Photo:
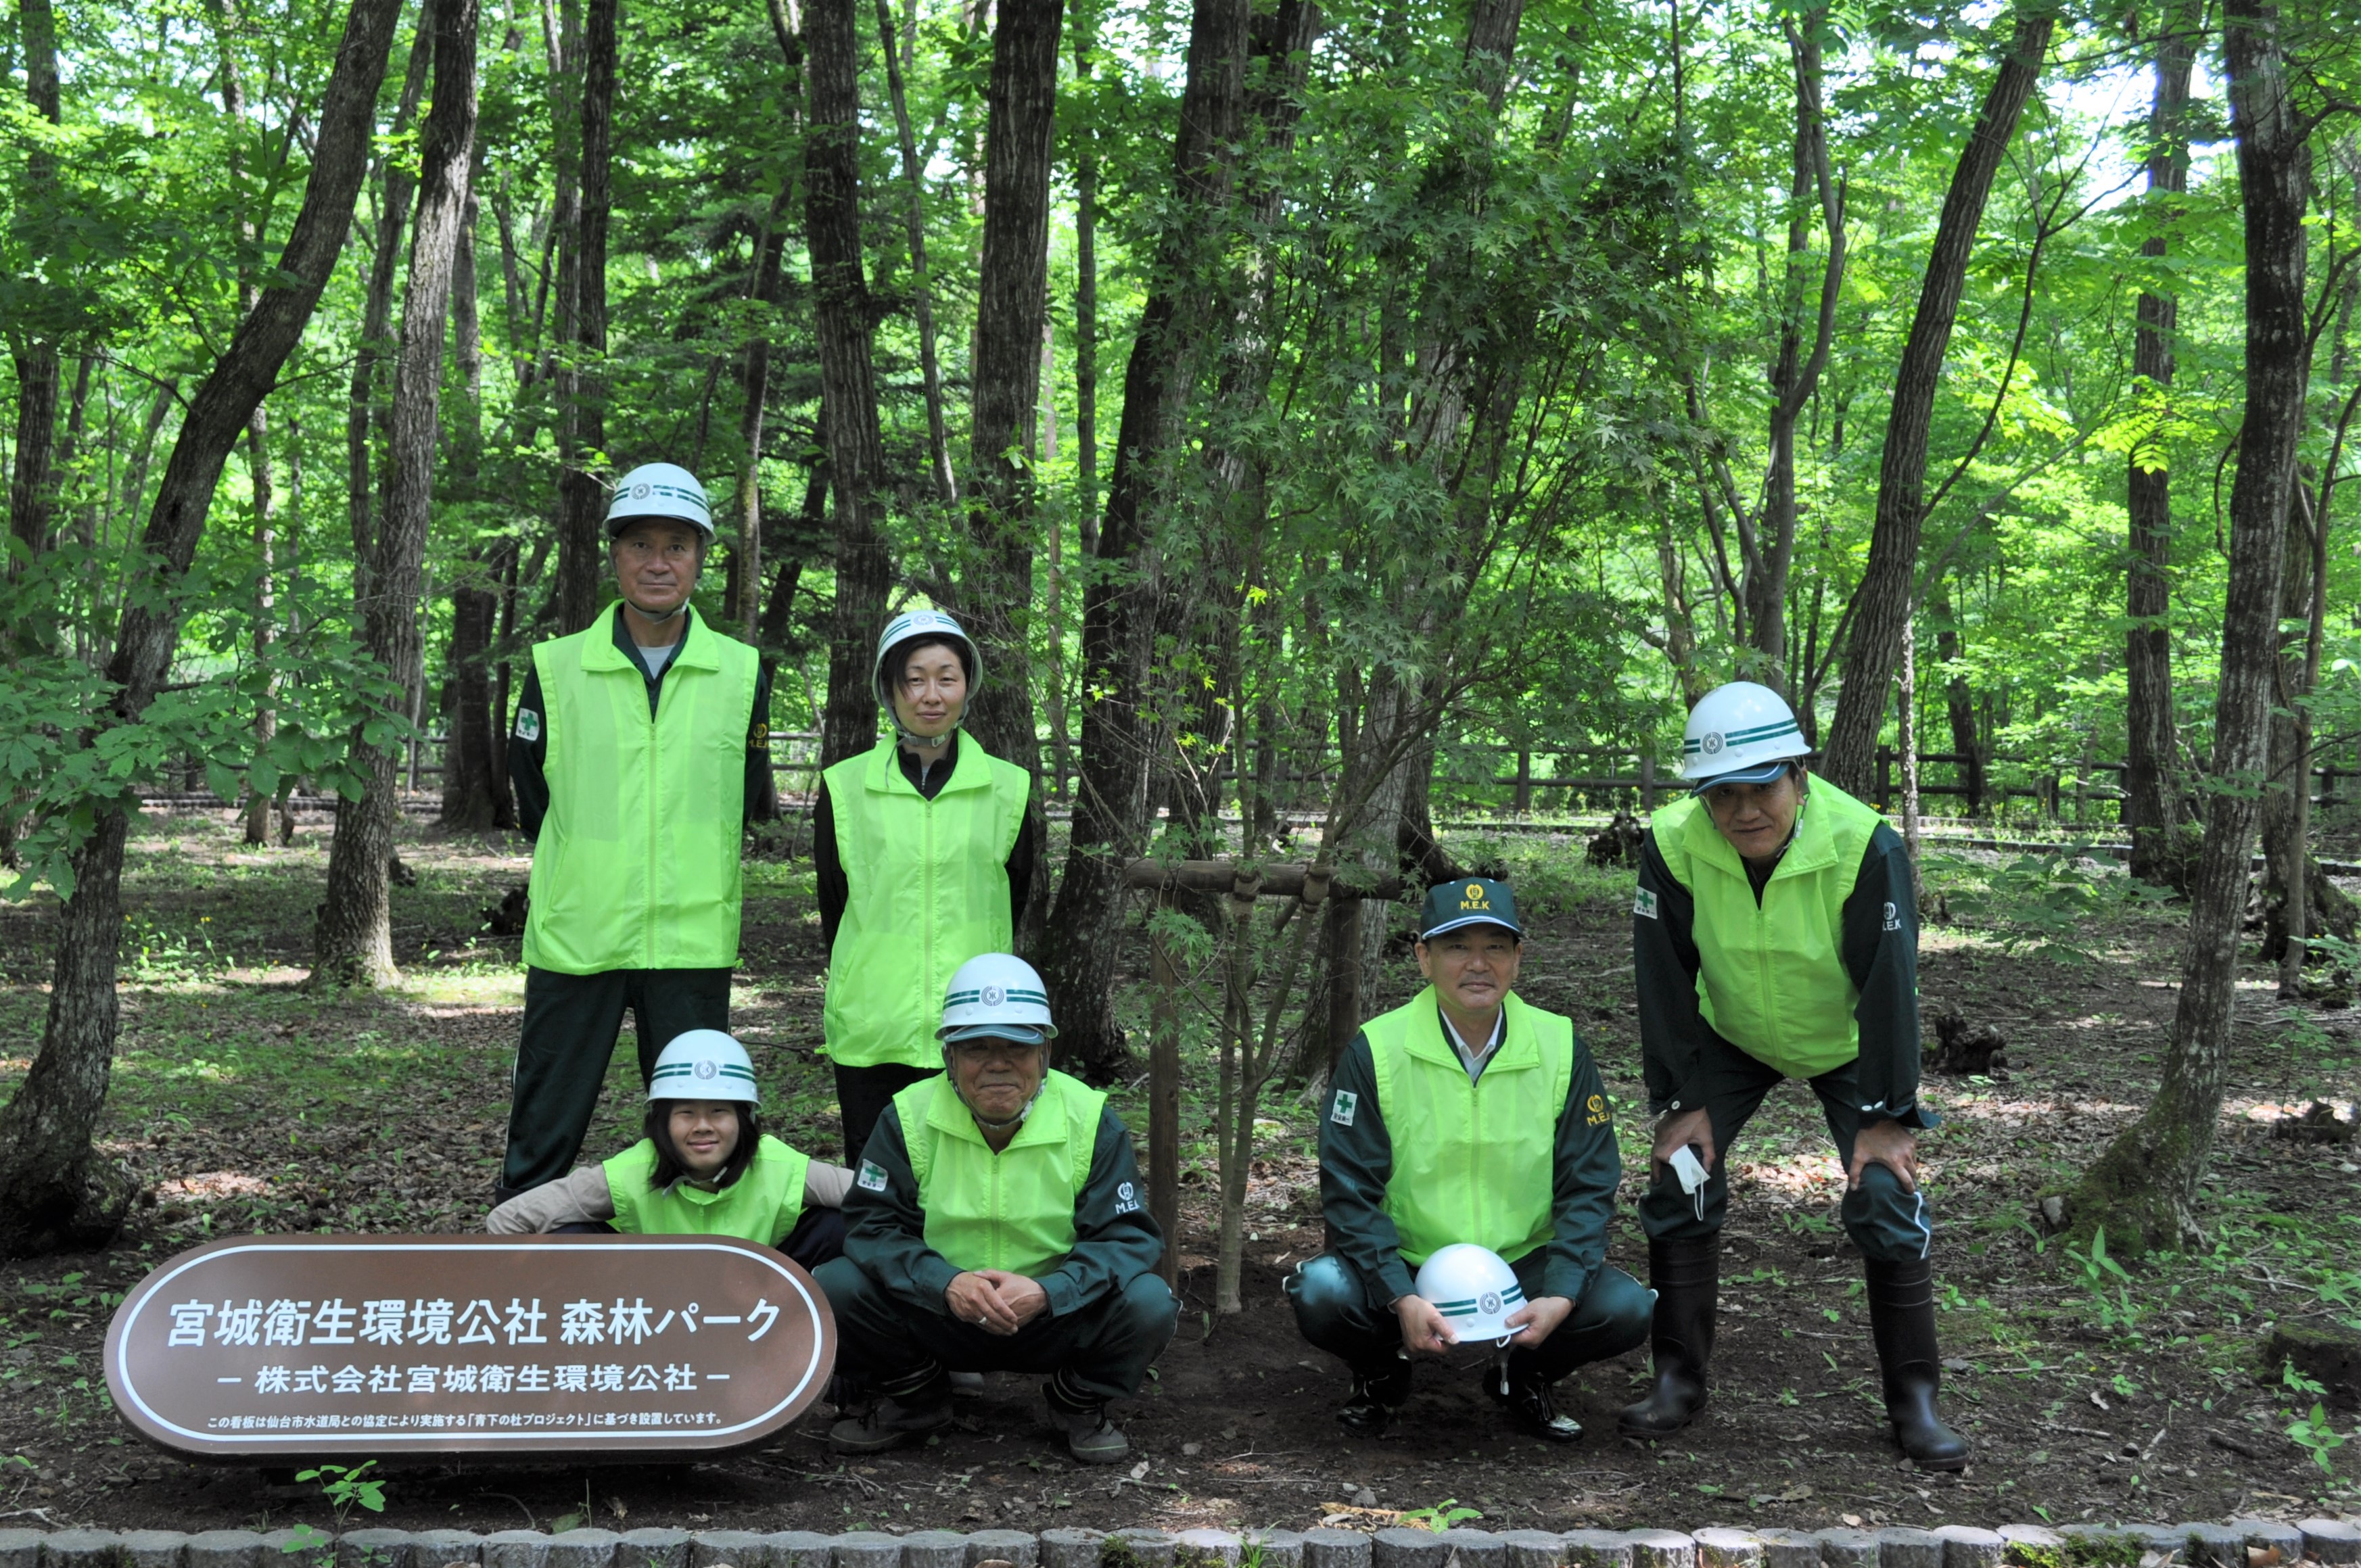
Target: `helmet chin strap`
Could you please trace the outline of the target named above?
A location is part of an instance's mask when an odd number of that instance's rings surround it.
[[[889,715],[899,741],[931,750],[939,750],[944,747],[958,729],[964,717],[964,702],[952,722],[941,734],[930,737],[920,735],[902,724],[897,707],[888,704]]]
[[[990,1118],[969,1101],[959,1084],[952,1050],[948,1046],[944,1051],[946,1073],[963,1106],[967,1108],[979,1126],[996,1132],[1007,1128],[1020,1126],[1027,1121],[1046,1088],[1046,1076],[1043,1083],[1014,1115],[1005,1119],[996,1120]]]

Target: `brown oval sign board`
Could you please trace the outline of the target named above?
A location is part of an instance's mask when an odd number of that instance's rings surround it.
[[[225,1239],[175,1256],[141,1281],[115,1313],[105,1345],[105,1374],[118,1410],[143,1437],[179,1453],[218,1457],[462,1452],[525,1454],[721,1450],[754,1443],[784,1428],[823,1393],[835,1356],[835,1325],[826,1298],[807,1272],[779,1253],[730,1238],[697,1236],[560,1236],[291,1235]]]

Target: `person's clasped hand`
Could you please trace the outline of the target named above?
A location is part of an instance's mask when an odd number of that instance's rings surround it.
[[[944,1290],[947,1309],[959,1321],[1002,1336],[1013,1335],[1049,1309],[1046,1292],[1038,1282],[1027,1276],[998,1270],[975,1270],[959,1273]]]

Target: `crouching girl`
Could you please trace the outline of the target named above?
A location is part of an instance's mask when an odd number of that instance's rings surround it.
[[[852,1174],[842,1167],[819,1162],[761,1130],[752,1059],[737,1040],[719,1030],[698,1029],[678,1036],[663,1049],[650,1080],[642,1139],[620,1154],[511,1199],[490,1212],[487,1229],[493,1234],[722,1234],[775,1247],[808,1270],[840,1255],[845,1231],[840,1208]]]

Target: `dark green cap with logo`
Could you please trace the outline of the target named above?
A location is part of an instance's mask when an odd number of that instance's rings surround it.
[[[1512,891],[1505,882],[1472,877],[1431,887],[1424,900],[1419,924],[1419,939],[1424,941],[1449,931],[1477,925],[1498,926],[1521,938],[1521,931]]]

